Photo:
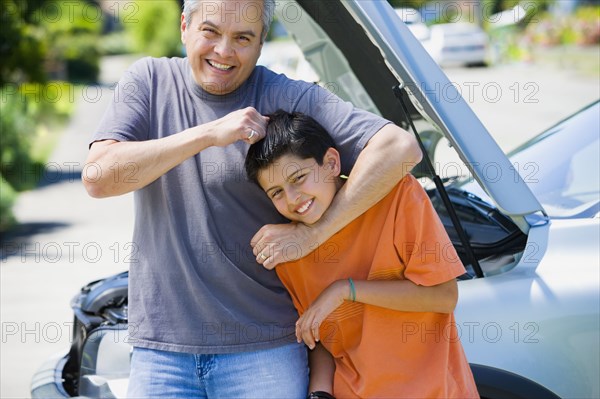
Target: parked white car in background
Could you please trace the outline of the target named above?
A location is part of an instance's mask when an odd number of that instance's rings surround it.
[[[477,25],[472,23],[459,22],[436,24],[428,26],[420,12],[413,8],[395,8],[394,10],[410,31],[419,41],[437,63],[442,66],[485,66],[488,57],[489,39],[485,31]]]
[[[420,12],[413,8],[396,8],[395,11],[400,18],[407,26],[411,32],[419,41],[423,43],[429,40],[430,36],[430,31],[428,26],[424,22],[424,20]]]
[[[463,22],[458,22],[454,23],[436,24],[430,27],[430,39],[428,44],[424,46],[433,58],[439,65],[446,66],[454,65],[469,66],[485,66],[488,54],[489,40],[488,36],[485,31],[476,24]]]

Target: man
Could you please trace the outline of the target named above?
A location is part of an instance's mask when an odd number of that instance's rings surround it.
[[[316,85],[291,80],[256,65],[274,10],[274,0],[249,0],[229,1],[185,0],[181,23],[181,35],[188,58],[143,59],[135,63],[118,83],[113,101],[92,140],[87,163],[102,172],[93,175],[84,173],[83,182],[92,197],[106,197],[134,191],[136,217],[134,237],[140,259],[130,267],[129,322],[134,347],[129,388],[130,397],[174,397],[299,398],[306,396],[308,376],[305,348],[294,342],[295,308],[272,269],[280,263],[303,257],[386,195],[404,174],[421,159],[416,141],[407,132],[374,115],[357,109]],[[260,189],[245,178],[244,159],[248,146],[266,136],[267,115],[280,108],[308,113],[333,133],[345,166],[353,167],[348,180],[323,218],[313,225],[284,224]]]

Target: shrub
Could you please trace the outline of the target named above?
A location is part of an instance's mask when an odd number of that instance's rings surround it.
[[[43,67],[43,61],[46,54],[46,49],[43,32],[34,25],[24,22],[22,4],[14,0],[0,0],[0,61],[0,86],[15,80],[21,81],[25,80],[42,82],[46,79]]]
[[[581,45],[595,45],[600,44],[600,7],[596,6],[579,7],[573,14],[566,16],[558,17],[549,13],[542,14],[537,22],[529,24],[525,30],[525,34],[532,43],[544,45],[568,45],[572,44]]]
[[[36,127],[31,114],[34,113],[28,105],[28,101],[23,97],[5,87],[1,92],[2,98],[0,120],[0,129],[2,133],[1,139],[2,143],[0,151],[0,172],[4,181],[17,190],[24,190],[32,187],[31,182],[25,182],[23,178],[25,174],[24,171],[28,170],[32,165],[29,155],[31,143],[30,137]]]
[[[10,185],[1,175],[0,178],[0,232],[3,232],[7,230],[15,223],[15,219],[12,212],[12,207],[16,199],[16,194],[14,190]]]
[[[38,11],[34,19],[39,21],[41,29],[45,32],[48,45],[47,64],[56,65],[55,71],[50,71],[54,78],[65,79],[76,82],[96,82],[99,74],[100,53],[98,47],[98,41],[102,26],[102,12],[95,3],[81,0],[59,1],[53,0]],[[60,74],[66,72],[66,77]]]
[[[16,191],[21,191],[33,188],[37,185],[43,166],[46,161],[45,157],[33,157],[34,142],[39,141],[38,132],[50,131],[59,123],[64,122],[72,111],[73,105],[67,93],[72,92],[72,87],[66,83],[51,82],[46,85],[32,83],[15,86],[4,86],[0,91],[0,127],[1,131],[0,164],[0,174],[5,182],[9,184]],[[49,154],[48,150],[44,151],[37,149],[37,154]]]
[[[116,55],[133,53],[134,51],[133,46],[131,42],[131,37],[124,31],[116,31],[103,35],[102,39],[99,43],[101,55]]]
[[[97,82],[100,70],[100,52],[97,44],[98,38],[96,34],[84,33],[76,36],[62,36],[58,38],[55,48],[59,51],[60,57],[64,63],[67,79],[72,82],[85,83]]]
[[[136,12],[127,16],[122,22],[124,28],[130,37],[135,51],[155,57],[168,56],[175,56],[181,54],[181,40],[179,28],[181,11],[176,0],[155,0],[151,1],[143,0],[135,0],[134,3]]]

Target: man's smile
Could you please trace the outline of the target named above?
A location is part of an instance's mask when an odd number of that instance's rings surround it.
[[[230,70],[234,68],[235,67],[230,65],[224,64],[222,64],[212,60],[207,60],[207,63],[214,68],[215,68],[222,71],[226,71]]]

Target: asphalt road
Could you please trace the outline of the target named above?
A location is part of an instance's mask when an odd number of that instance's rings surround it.
[[[0,318],[2,331],[0,353],[1,361],[0,398],[28,398],[31,376],[46,358],[69,348],[72,323],[69,301],[81,286],[92,280],[127,270],[133,219],[132,195],[98,201],[87,196],[78,177],[83,165],[89,139],[112,94],[111,88],[89,87],[76,97],[76,111],[44,173],[45,184],[39,188],[21,195],[14,210],[22,226],[0,242]],[[600,94],[600,82],[598,78],[583,77],[568,69],[522,64],[502,67],[469,69],[453,68],[445,71],[504,150],[509,150],[564,117],[598,98]],[[104,64],[103,78],[106,83],[114,82],[130,60],[114,59]],[[444,88],[440,86],[440,96],[444,96]]]

